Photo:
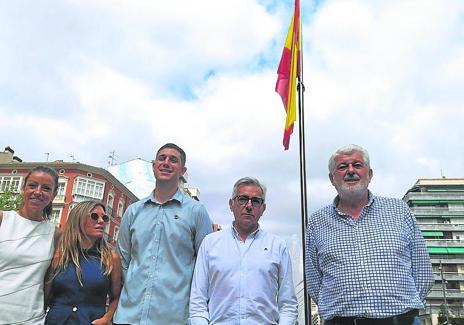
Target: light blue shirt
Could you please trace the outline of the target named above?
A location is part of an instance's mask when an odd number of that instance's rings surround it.
[[[152,192],[150,196],[130,205],[123,216],[117,242],[117,249],[121,257],[124,283],[119,302],[114,318],[114,322],[124,324],[169,325],[186,324],[188,317],[188,306],[191,281],[197,252],[204,237],[212,231],[212,225],[205,207],[199,202],[194,200],[178,190],[170,201],[160,204],[156,202]]]
[[[317,302],[320,314],[324,320],[339,316],[345,317],[350,316],[377,318],[383,318],[401,314],[410,310],[424,308],[425,296],[433,284],[432,269],[429,255],[423,238],[412,213],[406,203],[398,199],[374,196],[369,192],[369,203],[363,209],[359,219],[355,220],[337,209],[338,196],[334,202],[311,215],[308,228],[306,250],[306,276],[309,294]]]
[[[292,274],[291,260],[285,243],[282,239],[259,228],[256,232],[248,236],[245,242],[241,241],[233,228],[227,229],[208,235],[201,245],[195,268],[190,300],[190,324],[195,325],[211,324],[220,325],[244,325],[295,324],[297,317],[297,300],[295,296]]]

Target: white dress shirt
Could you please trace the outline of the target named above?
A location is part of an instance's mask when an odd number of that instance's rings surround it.
[[[190,303],[190,324],[195,325],[211,324],[230,325],[245,324],[249,325],[278,324],[295,324],[297,317],[297,300],[295,295],[292,274],[291,260],[284,240],[259,228],[243,242],[238,235],[233,227],[206,236],[201,245],[197,258],[191,290]]]

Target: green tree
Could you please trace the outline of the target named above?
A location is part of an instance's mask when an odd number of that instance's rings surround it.
[[[17,210],[19,207],[21,203],[21,196],[17,193],[13,192],[10,188],[6,188],[3,192],[0,193],[0,210],[6,210],[4,211],[11,210]]]

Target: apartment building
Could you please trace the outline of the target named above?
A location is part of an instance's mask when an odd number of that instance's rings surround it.
[[[464,178],[435,178],[433,179],[419,179],[412,188],[408,190],[403,199],[408,204],[415,214],[417,222],[425,239],[432,263],[435,282],[431,291],[428,295],[426,301],[426,312],[431,315],[432,324],[437,324],[437,317],[440,312],[444,314],[448,313],[449,317],[464,317]]]

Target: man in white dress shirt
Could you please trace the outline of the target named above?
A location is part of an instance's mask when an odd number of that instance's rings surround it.
[[[276,324],[295,324],[297,317],[297,301],[294,290],[290,257],[284,241],[278,237],[265,231],[260,227],[258,222],[266,208],[265,197],[267,188],[256,179],[247,177],[240,179],[235,183],[229,205],[234,217],[232,227],[206,236],[201,245],[197,258],[191,290],[190,303],[190,324],[194,325],[221,324],[245,324],[249,325]]]

